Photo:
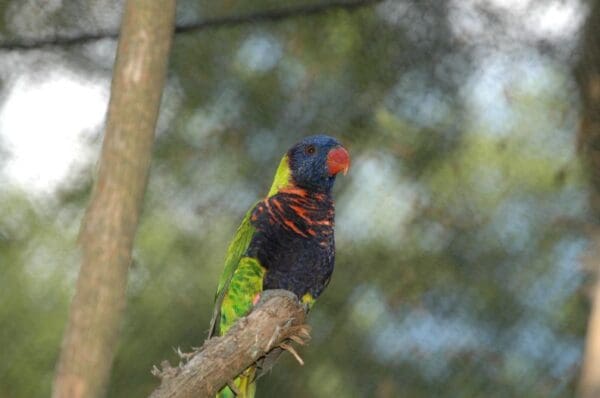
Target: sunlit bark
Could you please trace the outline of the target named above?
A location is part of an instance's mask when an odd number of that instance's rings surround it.
[[[53,396],[69,398],[102,396],[106,388],[117,343],[124,308],[128,269],[131,262],[131,253],[147,179],[158,111],[164,83],[174,21],[175,1],[127,0],[125,7],[113,76],[106,128],[97,178],[80,234],[81,266],[54,380]]]
[[[582,57],[577,73],[583,107],[582,122],[580,127],[579,138],[580,149],[587,167],[591,184],[590,204],[597,221],[600,217],[600,1],[595,1],[589,18],[587,22],[582,49]],[[598,279],[592,292],[591,310],[588,325],[584,357],[580,382],[580,396],[584,398],[600,397],[600,279]],[[597,274],[598,278],[600,269],[600,230],[596,227],[588,257],[588,264]]]

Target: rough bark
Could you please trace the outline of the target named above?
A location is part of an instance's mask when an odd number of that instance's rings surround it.
[[[146,184],[156,123],[166,72],[174,22],[175,0],[160,1],[148,0],[127,0],[125,7],[113,76],[104,140],[99,165],[98,175],[80,233],[81,265],[54,380],[53,397],[98,397],[104,394],[117,344],[119,331],[124,309],[128,269],[131,262],[131,253]]]
[[[596,227],[591,240],[590,251],[587,257],[587,264],[594,273],[600,271],[600,229],[598,225],[600,218],[600,38],[600,1],[596,0],[593,4],[590,16],[587,21],[582,48],[582,57],[576,73],[581,95],[582,107],[582,120],[579,133],[579,148],[583,159],[586,164],[591,185],[590,196],[590,206],[594,214]],[[600,397],[600,279],[598,279],[592,292],[591,309],[588,325],[584,357],[579,388],[580,396],[584,398]]]
[[[172,368],[167,363],[162,365],[162,372],[155,368],[154,373],[162,378],[161,385],[151,394],[150,398],[191,398],[214,397],[219,390],[243,371],[270,352],[287,346],[285,340],[291,339],[302,344],[309,337],[308,328],[305,324],[305,310],[294,294],[283,290],[273,290],[264,292],[260,302],[248,316],[239,320],[228,332],[225,336],[213,338],[205,342],[204,346],[186,363],[176,368]]]

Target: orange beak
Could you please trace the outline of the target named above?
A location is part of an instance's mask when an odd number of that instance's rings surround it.
[[[327,164],[329,175],[333,176],[342,171],[345,176],[350,166],[350,159],[349,154],[345,148],[341,146],[339,146],[330,150],[327,156]]]

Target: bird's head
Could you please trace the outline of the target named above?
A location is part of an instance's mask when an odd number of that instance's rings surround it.
[[[329,192],[333,186],[337,174],[341,172],[346,173],[350,165],[350,158],[346,149],[334,138],[324,135],[308,136],[289,149],[283,159],[277,172],[271,193],[285,187],[293,186],[318,192]]]

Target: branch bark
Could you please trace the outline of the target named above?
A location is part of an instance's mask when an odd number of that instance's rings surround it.
[[[337,10],[351,11],[373,5],[384,0],[339,0],[324,3],[304,5],[271,10],[261,11],[244,15],[218,17],[178,26],[174,29],[176,34],[193,33],[209,29],[237,26],[254,23],[265,22],[274,22],[294,18],[318,15]],[[10,51],[21,50],[21,51],[60,46],[63,47],[86,44],[105,39],[116,39],[118,36],[117,32],[107,31],[93,32],[70,36],[56,36],[35,40],[25,40],[19,39],[0,43],[0,50]]]
[[[150,0],[127,0],[125,8],[113,77],[107,121],[98,174],[80,234],[81,266],[54,380],[53,397],[96,397],[104,395],[118,339],[118,333],[124,310],[128,268],[131,261],[131,253],[147,179],[156,122],[165,78],[175,13],[175,0],[160,1]]]
[[[185,364],[173,369],[168,363],[164,363],[162,372],[155,368],[154,373],[162,378],[161,385],[151,394],[150,398],[188,398],[214,397],[218,391],[248,367],[279,347],[286,347],[285,341],[291,339],[300,343],[309,338],[308,327],[304,323],[306,314],[304,308],[293,293],[283,290],[270,290],[264,292],[259,303],[247,317],[240,319],[223,337],[215,337],[206,341],[204,346]]]

